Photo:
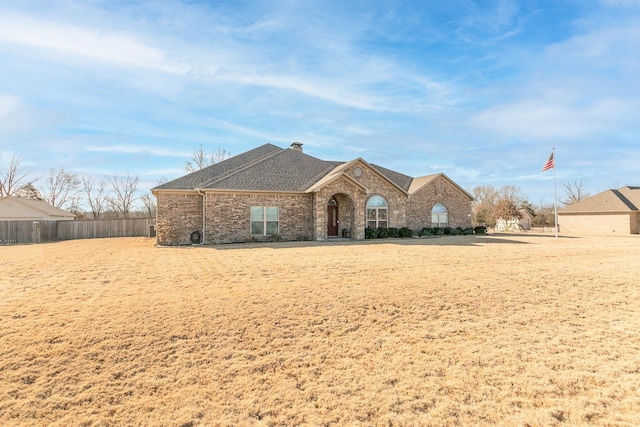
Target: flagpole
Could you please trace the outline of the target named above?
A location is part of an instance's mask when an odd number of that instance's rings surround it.
[[[552,150],[553,159],[554,187],[554,212],[555,234],[555,238],[558,239],[558,231],[559,227],[558,223],[557,202],[557,195],[556,172],[556,166],[555,147],[553,147]]]

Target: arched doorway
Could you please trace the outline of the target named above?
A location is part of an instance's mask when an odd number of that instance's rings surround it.
[[[335,193],[326,201],[326,238],[351,238],[355,223],[355,205],[351,195],[344,193]]]

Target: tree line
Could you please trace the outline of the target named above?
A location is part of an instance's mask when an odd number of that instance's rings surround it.
[[[0,197],[10,196],[43,201],[53,206],[73,213],[80,219],[147,217],[154,217],[156,209],[155,199],[150,192],[137,196],[138,192],[139,178],[137,174],[115,175],[104,178],[97,178],[93,176],[82,176],[63,167],[50,169],[49,173],[43,176],[36,176],[22,164],[22,156],[13,154],[6,169],[0,169]],[[201,145],[199,149],[193,152],[190,159],[186,161],[184,167],[187,172],[193,172],[216,163],[231,156],[226,150],[218,148],[209,152],[205,151]],[[167,178],[162,178],[159,183],[167,182]]]
[[[0,169],[0,197],[11,196],[44,201],[55,207],[74,213],[80,219],[87,218],[92,219],[122,217],[154,217],[156,210],[155,199],[150,192],[137,196],[139,180],[138,175],[115,175],[99,179],[93,176],[81,176],[62,167],[58,169],[52,168],[46,176],[36,177],[23,165],[21,156],[13,155],[6,170]],[[499,218],[508,219],[521,217],[520,211],[524,209],[533,217],[532,226],[554,226],[554,217],[553,206],[547,205],[533,206],[526,198],[518,186],[506,185],[498,189],[490,185],[475,187],[471,192],[475,199],[472,205],[472,224],[494,227]],[[231,153],[220,147],[206,152],[202,145],[185,161],[184,170],[189,173],[197,171],[231,157]],[[563,184],[566,197],[559,201],[566,206],[591,196],[584,191],[581,179]],[[167,178],[162,178],[159,183],[167,182]]]
[[[483,225],[489,227],[494,227],[498,219],[502,218],[507,220],[515,218],[522,218],[521,211],[526,210],[532,217],[532,226],[542,227],[547,226],[555,226],[554,205],[543,205],[535,206],[527,200],[518,186],[506,185],[498,189],[490,185],[475,187],[471,192],[474,198],[472,205],[472,222],[476,225]],[[558,201],[565,206],[587,199],[591,195],[584,191],[582,180],[576,180],[562,184],[566,196]]]

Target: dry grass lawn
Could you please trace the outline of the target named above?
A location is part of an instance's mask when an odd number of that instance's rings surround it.
[[[251,425],[471,426],[640,425],[640,236],[556,238],[550,235],[494,235],[484,236],[446,236],[441,238],[322,244],[314,242],[170,248],[158,248],[150,238],[101,239],[26,246],[0,247],[0,426],[109,426],[142,425],[167,426]]]

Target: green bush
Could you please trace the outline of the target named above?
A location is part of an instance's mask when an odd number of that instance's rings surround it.
[[[365,230],[365,239],[374,239],[377,237],[376,230],[376,229],[371,227],[367,227]]]
[[[444,228],[437,227],[430,229],[432,230],[432,234],[438,235],[440,236],[444,234]]]
[[[390,229],[381,227],[377,229],[377,238],[388,238],[389,236],[389,230]]]
[[[406,227],[403,227],[399,229],[399,237],[401,238],[405,238],[412,237],[413,235],[413,231],[410,229]]]
[[[451,235],[452,233],[452,228],[450,227],[444,227],[444,235]]]
[[[398,238],[399,236],[399,232],[398,228],[392,227],[388,229],[388,237],[393,238]]]
[[[463,234],[466,235],[470,235],[474,234],[474,229],[470,227],[463,229]]]

